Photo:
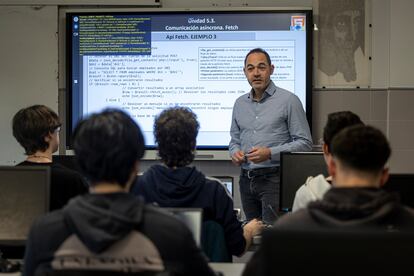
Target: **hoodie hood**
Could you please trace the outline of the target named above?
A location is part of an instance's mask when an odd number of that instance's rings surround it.
[[[321,201],[311,202],[308,206],[310,215],[317,221],[324,225],[337,226],[355,226],[374,225],[378,222],[385,221],[393,216],[394,212],[400,207],[399,199],[396,194],[389,193],[381,189],[373,188],[330,188]]]
[[[182,167],[174,169],[161,165],[154,165],[143,174],[138,180],[138,182],[135,188],[140,192],[137,194],[142,194],[147,201],[152,202],[157,202],[162,207],[173,207],[188,206],[194,202],[194,201],[199,195],[206,181],[205,176],[194,167]]]
[[[100,253],[114,243],[118,241],[136,228],[141,223],[143,215],[144,201],[132,195],[124,193],[114,193],[112,194],[90,194],[72,199],[69,203],[63,210],[64,220],[71,232],[77,235],[82,242],[94,253]]]

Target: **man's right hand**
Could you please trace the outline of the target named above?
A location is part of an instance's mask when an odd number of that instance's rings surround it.
[[[232,161],[235,165],[240,166],[244,161],[245,163],[245,155],[243,151],[237,151],[232,157]]]

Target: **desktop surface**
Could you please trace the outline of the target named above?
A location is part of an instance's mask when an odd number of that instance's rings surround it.
[[[221,273],[225,276],[241,276],[245,267],[245,263],[216,263],[212,262],[214,263],[209,263],[209,265],[217,274],[217,272]]]

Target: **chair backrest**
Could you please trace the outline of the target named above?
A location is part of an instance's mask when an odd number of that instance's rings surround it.
[[[370,276],[376,273],[382,276],[384,272],[392,273],[389,275],[397,275],[403,271],[408,275],[414,272],[414,266],[412,266],[412,256],[414,256],[414,233],[388,232],[364,229],[350,231],[332,230],[287,230],[273,229],[263,233],[262,252],[262,263],[265,275],[275,275],[285,271],[295,275],[301,272],[309,274],[318,273],[322,275],[361,275],[363,271],[368,271]]]
[[[201,246],[204,252],[209,259],[209,262],[232,262],[232,257],[227,247],[223,226],[218,223],[214,221],[205,221],[203,223],[201,241]]]
[[[315,176],[319,174],[328,175],[326,164],[322,152],[281,152],[280,165],[281,169],[280,176],[280,207],[279,205],[281,211],[291,211],[296,192],[300,186],[304,184],[306,180],[309,176]]]

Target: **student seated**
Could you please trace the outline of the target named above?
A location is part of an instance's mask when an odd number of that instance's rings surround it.
[[[322,148],[325,161],[327,164],[331,156],[331,143],[334,136],[344,128],[354,125],[361,125],[364,123],[360,120],[359,116],[349,111],[342,111],[338,112],[335,112],[328,115],[328,119],[323,132],[323,138],[324,142]],[[305,208],[309,202],[321,199],[327,190],[331,188],[331,177],[320,174],[314,177],[310,176],[306,181],[297,191],[293,202],[292,213],[302,208]]]
[[[59,134],[61,123],[56,113],[49,108],[43,105],[34,105],[20,110],[14,116],[12,121],[13,135],[19,143],[24,149],[27,156],[26,160],[16,165],[19,166],[49,166],[51,171],[50,206],[50,210],[54,210],[59,209],[66,205],[71,198],[88,192],[88,187],[86,182],[80,174],[61,165],[52,162],[52,154],[58,150],[59,142]]]
[[[401,232],[411,233],[414,229],[414,210],[401,204],[397,195],[388,192],[381,189],[388,179],[389,171],[386,166],[391,150],[386,138],[380,131],[370,126],[356,125],[344,129],[335,136],[331,144],[331,157],[327,163],[329,173],[332,177],[332,188],[327,191],[321,200],[310,202],[307,207],[282,217],[275,223],[274,228],[285,231],[307,231],[311,232],[320,231],[355,231],[366,232],[375,231],[379,233],[392,233]],[[260,248],[247,265],[243,275],[261,275],[256,271],[265,265],[261,262],[266,259],[265,253]],[[334,251],[325,253],[336,255]],[[298,247],[298,254],[303,252]],[[336,244],[332,243],[332,249]]]
[[[191,233],[184,224],[171,215],[152,206],[145,205],[143,200],[127,193],[138,172],[139,162],[144,153],[144,139],[138,126],[125,112],[108,109],[100,113],[92,115],[78,124],[74,132],[74,145],[75,157],[80,169],[88,179],[90,184],[90,194],[79,196],[72,200],[63,209],[55,211],[39,219],[33,224],[28,239],[24,264],[24,275],[30,276],[36,273],[42,274],[51,270],[64,272],[83,271],[140,272],[157,272],[166,270],[174,275],[214,275],[201,251],[196,245]]]
[[[206,177],[194,167],[188,165],[193,161],[199,125],[195,115],[189,108],[175,107],[163,111],[155,120],[154,127],[155,140],[158,146],[158,152],[163,164],[151,166],[140,178],[132,190],[134,194],[143,196],[147,202],[156,203],[162,207],[188,207],[203,208],[203,221],[214,221],[222,225],[228,250],[232,255],[241,256],[250,245],[253,236],[259,234],[263,226],[261,221],[253,220],[246,224],[243,228],[237,218],[233,208],[233,201],[223,184],[215,180]]]

